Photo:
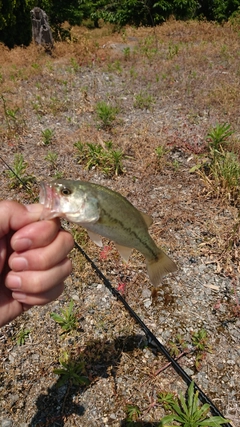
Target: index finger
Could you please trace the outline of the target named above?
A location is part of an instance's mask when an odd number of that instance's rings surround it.
[[[11,246],[14,251],[19,252],[25,251],[29,249],[32,249],[44,247],[50,244],[56,237],[59,231],[60,227],[60,219],[54,219],[52,220],[34,222],[27,225],[16,232],[13,236],[11,240]]]

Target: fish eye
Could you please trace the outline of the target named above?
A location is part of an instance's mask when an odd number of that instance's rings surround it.
[[[72,192],[70,189],[66,188],[62,188],[61,190],[61,194],[66,196],[71,194]]]

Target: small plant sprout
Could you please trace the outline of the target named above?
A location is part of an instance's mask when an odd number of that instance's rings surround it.
[[[182,334],[177,334],[175,340],[173,341],[169,341],[170,354],[175,357],[177,357],[181,352],[189,350],[188,349],[188,344],[185,339],[180,335]]]
[[[177,172],[179,170],[180,166],[180,164],[178,160],[176,159],[174,159],[172,163],[172,165],[175,171]]]
[[[62,368],[53,369],[53,373],[60,376],[56,386],[60,387],[65,384],[69,383],[69,386],[78,386],[89,385],[90,383],[89,378],[84,374],[86,373],[84,360],[81,358],[78,360],[73,360],[67,352],[64,352],[62,356],[60,357],[59,362]]]
[[[52,313],[51,312],[50,317],[61,326],[63,332],[61,333],[67,333],[78,328],[78,322],[76,314],[74,312],[73,308],[74,304],[73,300],[71,300],[68,307],[65,309],[61,309],[61,315],[60,315],[56,313]]]
[[[163,406],[165,410],[170,410],[172,406],[172,405],[176,403],[176,398],[178,397],[171,392],[167,392],[163,391],[165,392],[161,392],[157,395],[158,399],[158,403],[159,403]]]
[[[114,107],[110,105],[104,101],[101,101],[96,104],[95,110],[98,118],[101,122],[102,123],[102,127],[111,127],[113,123],[113,122],[116,118],[116,115],[118,112],[119,111],[117,107]]]
[[[58,157],[58,154],[55,152],[49,151],[45,157],[45,160],[47,160],[51,166],[52,168],[56,168],[57,161]]]
[[[167,152],[167,150],[164,145],[162,145],[158,146],[155,150],[156,156],[157,154],[158,159],[161,159]]]
[[[157,38],[153,36],[147,36],[140,45],[140,51],[150,60],[157,54],[158,50],[157,42]]]
[[[159,146],[155,148],[155,153],[157,160],[157,165],[158,169],[162,169],[163,167],[166,163],[166,155],[168,152],[167,148],[163,145],[159,145]]]
[[[179,46],[176,44],[172,44],[174,43],[170,42],[168,48],[168,59],[173,59],[174,56],[178,54],[179,50]]]
[[[7,126],[9,132],[15,130],[15,131],[19,130],[20,126],[24,124],[24,120],[19,118],[17,113],[19,112],[19,107],[11,108],[10,109],[7,105],[7,102],[3,95],[1,95],[1,98],[3,102],[3,109],[6,122]]]
[[[10,185],[9,183],[10,188],[15,188],[24,186],[31,182],[35,179],[34,176],[30,175],[26,175],[26,170],[28,166],[28,164],[24,159],[23,155],[20,153],[16,153],[14,157],[14,163],[12,168],[6,171],[10,181]]]
[[[118,60],[113,61],[115,62],[110,62],[108,65],[108,71],[111,72],[117,72],[119,74],[123,73],[122,72],[121,62]]]
[[[75,73],[79,71],[80,67],[78,63],[75,58],[72,57],[70,61],[71,63],[71,65]]]
[[[227,139],[235,132],[231,130],[231,125],[226,123],[222,124],[218,124],[209,131],[207,135],[208,142],[208,146],[212,155],[214,160],[215,160],[216,154],[218,154],[222,153],[223,145],[227,140]]]
[[[119,175],[123,173],[123,159],[124,155],[121,149],[114,150],[113,146],[112,141],[108,141],[100,144],[88,143],[85,144],[80,141],[74,144],[77,150],[77,157],[79,163],[85,163],[87,169],[96,168],[96,167],[103,171],[106,176]]]
[[[134,106],[135,108],[144,109],[150,109],[150,108],[154,102],[154,98],[150,95],[144,92],[141,92],[135,96]]]
[[[53,176],[54,179],[59,179],[63,178],[63,174],[64,176],[63,172],[59,171],[56,170]]]
[[[209,189],[209,193],[215,193],[216,195],[229,200],[235,204],[238,204],[240,196],[240,189],[239,185],[240,175],[240,164],[238,154],[234,150],[230,151],[227,149],[230,145],[227,140],[234,132],[231,128],[230,124],[225,123],[223,124],[218,124],[209,131],[207,135],[207,139],[209,152],[209,157],[201,161],[201,162],[190,169],[190,173],[197,171]]]
[[[211,347],[208,342],[209,340],[207,333],[208,332],[204,329],[200,329],[199,331],[195,332],[192,333],[192,342],[195,347],[200,351],[210,351],[211,349]]]
[[[165,404],[167,409],[174,413],[167,415],[163,417],[158,427],[168,426],[169,427],[174,427],[172,423],[177,422],[180,427],[219,427],[229,422],[230,421],[220,416],[216,416],[208,417],[207,414],[209,413],[210,405],[206,403],[200,407],[198,397],[199,392],[197,390],[194,394],[194,382],[191,383],[187,391],[187,396],[186,401],[181,392],[179,397],[175,398],[170,394]],[[163,404],[163,400],[160,394],[160,398],[159,402]]]
[[[22,329],[17,333],[16,337],[16,341],[19,346],[24,345],[25,343],[26,338],[28,337],[31,331],[27,329]]]
[[[127,417],[126,419],[128,427],[131,427],[131,425],[135,425],[136,420],[137,421],[138,421],[141,414],[139,407],[136,405],[132,405],[128,404],[125,409]],[[132,424],[133,422],[134,424]]]
[[[124,59],[126,60],[130,58],[130,51],[131,53],[130,47],[126,47],[123,49]]]
[[[41,132],[42,134],[43,140],[43,144],[46,145],[51,145],[49,144],[53,141],[52,140],[54,133],[54,131],[50,129],[46,128],[48,129],[46,129]]]
[[[192,333],[192,344],[195,348],[196,357],[195,364],[196,369],[199,370],[201,367],[202,363],[206,356],[207,352],[211,353],[212,349],[209,343],[209,338],[205,329],[200,329],[199,331],[195,332]]]

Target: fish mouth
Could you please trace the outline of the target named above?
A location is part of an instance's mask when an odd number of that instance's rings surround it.
[[[39,203],[43,205],[43,210],[40,218],[41,220],[46,219],[51,219],[55,217],[59,216],[59,198],[53,186],[49,183],[40,182],[40,186],[39,199]]]
[[[46,184],[43,182],[40,183],[40,184],[39,203],[43,205],[44,205],[45,208],[49,208],[51,209],[53,202],[53,189],[51,185],[52,184]]]

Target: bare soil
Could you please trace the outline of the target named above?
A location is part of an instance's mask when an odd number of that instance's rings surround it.
[[[60,174],[66,178],[89,180],[107,186],[128,198],[138,208],[153,216],[154,222],[150,231],[154,239],[178,264],[179,272],[166,278],[157,293],[153,293],[149,282],[143,257],[135,250],[128,264],[124,265],[111,242],[106,241],[102,251],[89,240],[84,230],[70,224],[63,223],[115,287],[121,290],[130,305],[159,339],[170,350],[174,348],[172,342],[178,343],[179,354],[185,347],[192,350],[192,333],[205,329],[209,338],[199,363],[196,367],[196,351],[190,351],[179,360],[183,367],[235,427],[239,426],[240,387],[239,284],[240,263],[238,206],[226,197],[220,198],[213,184],[196,173],[189,173],[192,167],[208,155],[206,134],[217,123],[230,123],[235,132],[230,141],[236,152],[240,154],[239,35],[231,25],[220,26],[210,23],[171,21],[153,30],[127,28],[120,33],[113,33],[110,26],[94,30],[74,28],[75,41],[58,43],[50,56],[34,45],[9,51],[1,45],[0,62],[2,100],[0,107],[1,156],[13,168],[15,155],[21,153],[28,164],[26,174],[36,177],[29,194],[24,187],[11,188],[7,168],[2,164],[0,199],[13,199],[26,204],[37,199],[38,183]],[[125,425],[126,405],[139,406],[139,419],[142,426],[157,426],[166,411],[157,401],[157,394],[163,391],[184,392],[187,387],[170,366],[165,370],[166,360],[150,348],[143,333],[123,307],[108,291],[79,252],[75,248],[71,254],[74,272],[66,281],[65,291],[58,300],[47,306],[33,308],[0,331],[0,418],[3,426],[31,427],[54,426],[116,427]],[[78,142],[104,145],[111,140],[115,150],[123,150],[123,175],[106,175],[102,167],[86,168],[86,161],[79,162],[79,154],[74,144]],[[58,376],[52,371],[60,366],[59,360],[67,353],[75,361],[84,360],[85,374],[90,380],[90,386],[75,386],[68,382],[57,388]],[[51,312],[60,313],[60,308],[67,308],[72,298],[79,323],[79,329],[61,335],[61,328],[50,317]],[[117,108],[118,112],[111,126],[103,126],[96,113],[96,103],[104,101]],[[23,345],[16,344],[20,330],[31,330]],[[42,133],[48,129],[54,131],[52,141],[47,145]],[[49,152],[58,154],[54,164],[49,161]],[[159,146],[164,147],[161,158],[155,152]]]

